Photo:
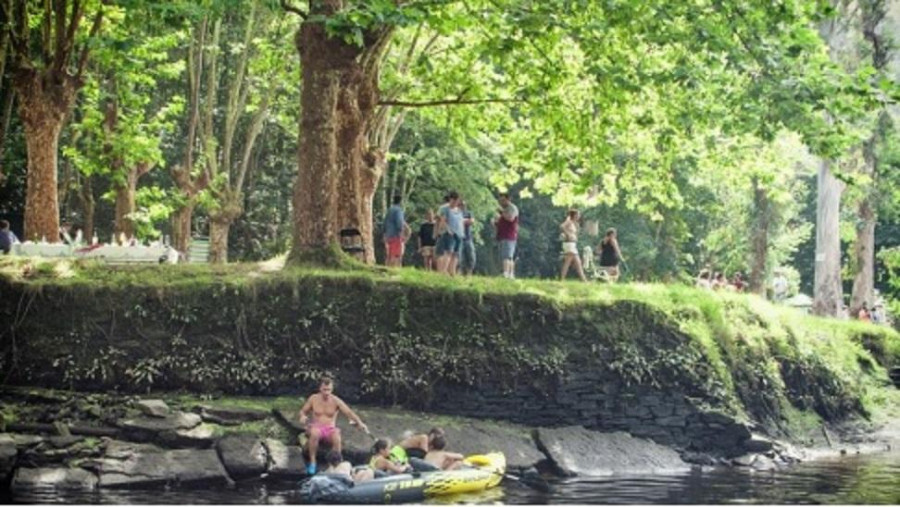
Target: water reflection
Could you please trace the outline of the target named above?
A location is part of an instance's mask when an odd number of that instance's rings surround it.
[[[744,503],[757,504],[900,504],[900,453],[847,457],[839,459],[806,463],[775,471],[755,472],[744,469],[726,469],[707,471],[694,471],[678,475],[648,476],[619,476],[561,481],[554,485],[554,491],[548,495],[514,482],[505,482],[502,487],[482,494],[441,499],[430,503],[585,504],[647,504],[654,503],[677,504]],[[291,504],[303,503],[296,483],[266,484],[240,484],[235,489],[191,490],[177,488],[136,491],[108,491],[88,493],[67,493],[52,491],[35,491],[9,498],[0,493],[0,503],[14,502],[19,503],[138,504]]]

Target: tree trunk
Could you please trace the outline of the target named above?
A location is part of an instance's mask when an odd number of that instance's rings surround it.
[[[856,228],[856,238],[854,250],[856,269],[850,303],[850,315],[856,315],[863,305],[871,306],[873,302],[874,280],[874,245],[876,220],[874,211],[868,197],[859,202],[858,211],[858,220]]]
[[[135,171],[130,171],[126,176],[126,184],[116,187],[115,216],[114,226],[116,238],[123,234],[128,238],[135,237],[135,227],[133,219],[131,215],[135,210],[135,201],[137,181],[137,175]]]
[[[302,74],[300,137],[298,160],[298,176],[295,181],[293,200],[293,242],[289,262],[334,265],[340,263],[337,243],[339,229],[351,227],[361,228],[364,221],[362,209],[364,199],[361,193],[361,180],[367,154],[366,126],[372,117],[377,100],[377,64],[366,58],[370,50],[383,40],[366,35],[363,48],[345,43],[340,37],[329,37],[322,22],[305,21],[298,32],[297,44],[300,54]],[[340,11],[342,4],[341,0],[323,0],[312,5],[311,15],[330,16]]]
[[[49,242],[59,242],[59,210],[57,180],[58,146],[59,136],[67,114],[73,103],[77,89],[73,79],[45,79],[42,74],[32,69],[20,69],[14,77],[14,83],[19,99],[19,113],[25,133],[28,162],[24,236],[26,240],[38,240],[45,239]]]
[[[0,187],[4,184],[6,177],[4,174],[3,165],[3,158],[5,151],[7,133],[9,129],[13,107],[15,100],[15,94],[13,90],[5,90],[2,108],[2,117],[0,117]]]
[[[49,115],[35,120],[23,122],[27,149],[27,181],[24,235],[26,240],[36,241],[43,240],[54,243],[59,241],[59,210],[57,180],[57,163],[58,141],[62,125],[62,120]]]
[[[95,201],[93,196],[92,181],[91,176],[84,176],[79,193],[81,203],[83,218],[83,238],[85,242],[89,244],[92,240],[94,232]]]
[[[758,178],[754,177],[752,182],[754,195],[754,224],[752,229],[751,250],[752,257],[750,264],[749,288],[750,292],[765,296],[765,284],[768,250],[768,245],[770,221],[770,203],[766,189],[759,184]]]
[[[817,315],[837,317],[842,315],[843,300],[842,296],[839,221],[840,201],[843,190],[843,183],[836,179],[830,169],[830,162],[823,159],[818,173],[817,186],[817,207],[814,296],[813,313]]]
[[[228,236],[232,220],[228,218],[214,218],[210,216],[209,228],[210,230],[210,255],[209,262],[213,264],[223,264],[228,262]]]
[[[192,215],[195,203],[192,202],[180,208],[173,213],[172,218],[172,243],[176,250],[185,255],[187,255],[190,244]]]
[[[210,247],[210,263],[221,264],[228,262],[228,239],[230,228],[234,221],[243,214],[243,192],[227,192],[218,197],[219,206],[209,211]]]

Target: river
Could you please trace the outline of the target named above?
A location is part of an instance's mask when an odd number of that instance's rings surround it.
[[[653,475],[615,476],[599,478],[579,478],[555,482],[552,494],[541,493],[514,482],[505,482],[502,487],[474,497],[456,498],[454,502],[525,504],[757,504],[900,504],[900,452],[893,452],[817,460],[770,472],[753,472],[746,469],[717,469],[670,475]],[[12,497],[0,491],[0,503],[64,503],[97,504],[119,503],[142,504],[281,504],[302,503],[296,484],[269,484],[252,483],[239,485],[233,489],[165,489],[79,493],[36,492]]]

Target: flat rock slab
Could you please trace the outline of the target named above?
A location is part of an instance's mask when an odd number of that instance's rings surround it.
[[[665,473],[690,470],[688,466],[674,450],[644,439],[635,438],[625,432],[604,433],[593,431],[577,426],[550,429],[542,428],[538,430],[538,438],[550,457],[564,473],[579,475],[595,476],[638,473]]]
[[[0,435],[0,443],[7,442],[11,442],[20,448],[27,448],[41,443],[45,441],[45,437],[35,435],[12,433],[4,433]]]
[[[166,417],[162,418],[144,416],[130,419],[118,420],[117,424],[130,439],[143,441],[156,439],[160,433],[167,432],[175,432],[179,430],[189,430],[194,428],[201,424],[202,420],[199,415],[191,413],[176,412]]]
[[[209,448],[213,445],[218,437],[214,425],[203,423],[191,429],[179,429],[172,431],[159,432],[159,440],[168,447],[189,448],[198,448],[202,449]]]
[[[96,489],[98,485],[98,479],[96,475],[86,470],[78,468],[18,468],[14,476],[10,487],[14,491],[53,488],[63,490],[79,490],[88,491]]]
[[[271,416],[270,412],[266,411],[243,408],[239,408],[221,407],[209,405],[200,405],[195,407],[194,411],[200,414],[202,418],[206,421],[224,425],[235,425],[243,423],[263,420]]]
[[[268,457],[266,449],[258,436],[237,434],[224,437],[217,442],[216,447],[223,463],[230,476],[234,479],[256,478],[265,473],[267,469]]]
[[[169,406],[162,400],[156,399],[152,399],[150,400],[139,400],[135,405],[145,415],[158,418],[164,418],[170,415],[171,411]]]
[[[298,446],[289,446],[277,440],[271,439],[267,439],[262,442],[267,450],[268,458],[268,473],[271,478],[298,478],[305,475],[305,462],[302,448]]]
[[[99,488],[138,488],[168,484],[202,484],[214,486],[226,485],[232,483],[215,449],[196,449],[163,451],[154,446],[113,441],[108,444],[104,457],[97,461],[99,471]]]

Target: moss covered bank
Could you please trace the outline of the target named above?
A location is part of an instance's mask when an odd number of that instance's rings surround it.
[[[452,280],[424,272],[269,270],[264,265],[144,267],[112,268],[94,264],[46,263],[9,259],[0,261],[0,379],[7,384],[137,392],[155,389],[274,395],[307,393],[323,371],[339,377],[338,392],[349,401],[503,420],[534,426],[578,425],[597,430],[623,430],[679,449],[737,455],[756,445],[754,433],[801,442],[821,437],[823,423],[835,428],[847,422],[882,423],[897,405],[898,393],[887,372],[900,364],[900,339],[895,332],[874,326],[805,317],[754,297],[706,292],[679,286],[645,285],[609,286],[495,279]]]

